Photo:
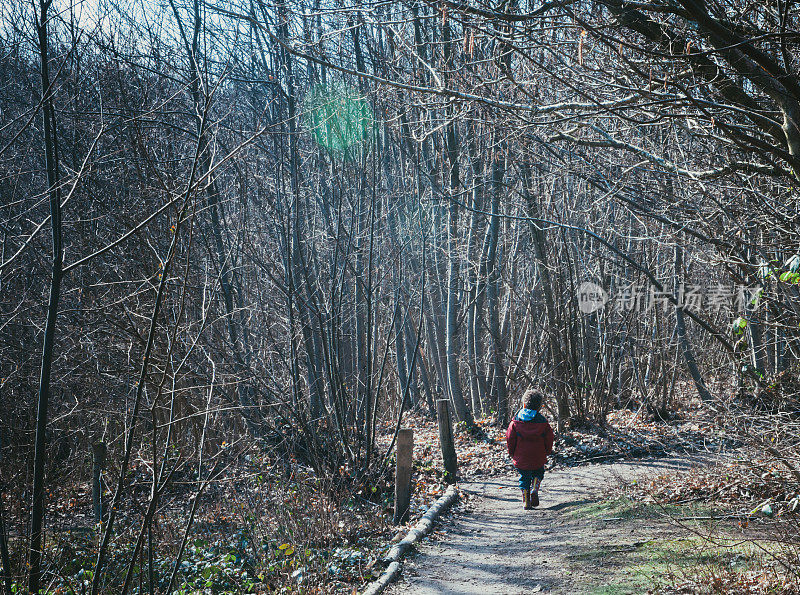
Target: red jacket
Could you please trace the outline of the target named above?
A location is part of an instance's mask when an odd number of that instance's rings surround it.
[[[547,420],[538,412],[532,421],[521,421],[516,419],[509,424],[506,434],[507,445],[509,454],[512,458],[516,467],[523,470],[534,470],[543,468],[547,460],[547,455],[551,454],[554,440],[554,434]]]

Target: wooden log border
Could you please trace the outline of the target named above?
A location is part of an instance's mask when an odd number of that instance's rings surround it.
[[[361,595],[377,595],[383,592],[389,584],[397,578],[402,569],[401,559],[413,545],[431,532],[438,517],[452,505],[459,498],[459,491],[455,485],[450,485],[444,495],[437,499],[422,517],[401,541],[392,547],[388,553],[382,560],[383,564],[387,566],[381,576],[367,586]]]

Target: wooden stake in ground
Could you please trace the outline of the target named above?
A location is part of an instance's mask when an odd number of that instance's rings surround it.
[[[92,444],[92,463],[93,467],[92,482],[92,493],[94,520],[97,524],[102,521],[102,502],[101,473],[104,468],[107,450],[105,442],[97,442]]]
[[[411,493],[411,484],[413,465],[413,429],[402,429],[398,432],[396,452],[395,500],[394,516],[393,520],[395,524],[403,523],[408,521],[408,517]]]
[[[452,428],[452,424],[449,411],[449,403],[447,399],[441,399],[437,401],[437,414],[440,444],[443,458],[445,473],[445,482],[449,484],[455,484],[457,473],[457,458],[453,440]]]

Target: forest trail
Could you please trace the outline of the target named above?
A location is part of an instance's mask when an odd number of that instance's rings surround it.
[[[505,475],[478,482],[462,483],[459,488],[470,496],[468,505],[460,512],[444,521],[447,532],[437,541],[427,541],[419,546],[417,555],[406,560],[402,576],[387,592],[392,593],[446,594],[450,595],[547,593],[641,592],[626,579],[619,589],[610,588],[612,576],[621,569],[609,568],[608,551],[632,551],[646,543],[679,537],[680,530],[665,519],[608,518],[597,514],[597,504],[609,486],[650,475],[709,465],[712,457],[693,457],[642,460],[559,469],[547,473],[540,493],[541,505],[536,510],[523,510],[515,475]]]

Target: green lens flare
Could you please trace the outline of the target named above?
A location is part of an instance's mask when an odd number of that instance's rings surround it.
[[[307,95],[304,104],[304,118],[306,127],[311,131],[316,143],[334,153],[341,154],[346,158],[351,158],[356,155],[358,146],[367,146],[372,137],[373,119],[372,112],[366,99],[350,88],[343,85],[328,85],[316,85]]]

